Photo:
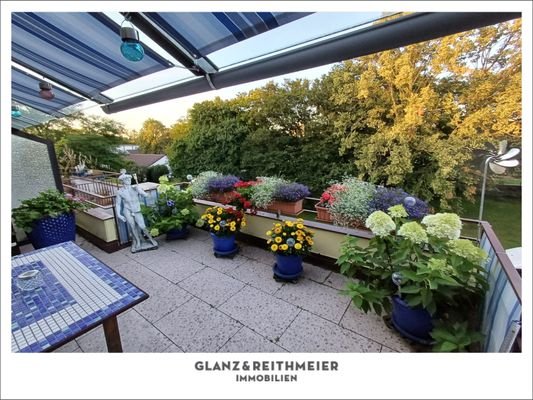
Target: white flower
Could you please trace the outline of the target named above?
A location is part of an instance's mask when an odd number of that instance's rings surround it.
[[[366,219],[365,226],[371,230],[375,235],[383,237],[388,236],[390,232],[396,229],[396,225],[390,216],[385,213],[381,211],[375,211]]]
[[[409,222],[404,224],[403,224],[397,232],[398,236],[401,236],[406,238],[417,244],[428,243],[428,237],[424,229],[421,225],[416,222]]]
[[[393,206],[388,208],[389,215],[394,218],[404,218],[408,217],[408,213],[407,212],[403,206],[398,204],[398,205]]]
[[[437,213],[437,214],[425,216],[422,220],[422,224],[426,225],[428,234],[443,239],[459,239],[462,225],[460,218],[457,214],[449,213]]]

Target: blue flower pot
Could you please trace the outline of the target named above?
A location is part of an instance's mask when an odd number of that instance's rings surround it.
[[[397,296],[392,296],[392,303],[393,307],[392,316],[392,322],[395,328],[403,335],[410,339],[423,344],[430,344],[432,341],[430,334],[433,328],[433,323],[432,318],[428,311],[420,307],[410,307],[404,300]]]
[[[213,240],[213,248],[216,253],[230,253],[236,250],[237,247],[235,241],[235,235],[223,236],[217,236],[212,233],[210,233]]]
[[[278,277],[292,280],[298,278],[302,274],[303,270],[302,261],[302,257],[297,255],[288,255],[276,254],[276,264],[274,267],[274,274]]]
[[[184,239],[188,236],[189,232],[188,226],[184,226],[184,227],[180,229],[176,228],[173,228],[167,231],[166,236],[166,240],[173,240]]]
[[[43,218],[35,222],[32,229],[27,235],[34,248],[38,249],[68,241],[75,241],[76,228],[75,221],[75,213],[66,213],[55,217],[49,217]]]

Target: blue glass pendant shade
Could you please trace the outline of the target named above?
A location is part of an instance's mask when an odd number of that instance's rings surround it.
[[[20,110],[17,106],[13,106],[11,112],[11,116],[15,118],[18,118],[22,116],[22,114]]]
[[[124,39],[121,45],[120,49],[123,56],[127,59],[131,61],[137,62],[142,60],[144,56],[144,51],[143,47],[139,42],[132,39]]]

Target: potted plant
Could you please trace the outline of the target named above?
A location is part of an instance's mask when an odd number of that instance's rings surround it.
[[[371,213],[370,203],[374,196],[376,189],[373,184],[361,181],[355,178],[347,178],[342,183],[344,190],[338,192],[334,202],[331,206],[329,210],[333,218],[333,222],[337,225],[346,226],[354,228],[365,228],[364,222],[366,218]]]
[[[210,179],[207,184],[210,200],[225,204],[232,199],[232,193],[234,190],[234,186],[239,180],[236,176],[232,175],[222,175]]]
[[[398,204],[402,204],[407,212],[409,219],[421,219],[429,213],[429,207],[427,203],[420,199],[410,194],[399,188],[393,188],[378,186],[370,203],[370,208],[373,212],[378,210],[386,212],[391,207]]]
[[[155,206],[148,206],[142,205],[142,212],[150,229],[150,234],[155,237],[166,232],[166,240],[185,239],[189,234],[188,226],[197,222],[199,217],[194,208],[193,196],[189,189],[182,191],[177,189],[174,185],[170,184],[167,176],[161,176],[159,179],[160,184],[157,189],[158,197]]]
[[[213,247],[215,256],[233,256],[239,251],[235,241],[236,234],[241,228],[246,226],[244,213],[231,207],[208,207],[201,218],[207,226],[210,232],[213,242]]]
[[[251,194],[251,200],[254,205],[259,209],[266,211],[272,202],[276,191],[279,185],[287,182],[281,178],[275,177],[257,177],[257,183],[253,187]]]
[[[191,183],[189,187],[193,196],[193,198],[198,199],[207,199],[209,196],[209,188],[208,186],[211,179],[221,176],[221,174],[217,172],[211,171],[204,171],[199,174],[196,178],[190,179]]]
[[[435,338],[438,347],[442,345],[442,338],[454,336],[454,330],[466,323],[475,329],[460,332],[463,338],[466,332],[473,341],[480,336],[475,332],[476,324],[475,317],[487,287],[486,274],[483,267],[487,254],[471,241],[459,238],[462,225],[457,214],[443,213],[425,216],[420,223],[408,220],[408,213],[401,204],[389,208],[388,212],[375,211],[366,220],[366,225],[374,235],[366,247],[359,246],[356,238],[348,238],[341,248],[341,255],[337,261],[342,273],[358,279],[350,282],[345,293],[352,297],[354,305],[366,312],[373,310],[378,314],[392,309],[391,321],[394,326],[402,335],[421,343],[431,343]]]
[[[318,203],[315,204],[315,208],[317,212],[317,220],[325,222],[332,222],[333,218],[329,211],[329,210],[334,203],[337,197],[337,193],[344,190],[345,188],[342,184],[336,183],[329,186],[322,194]]]
[[[302,260],[302,256],[309,253],[313,245],[313,233],[310,229],[306,228],[302,219],[298,219],[295,221],[284,221],[281,223],[274,223],[272,230],[265,232],[269,239],[267,242],[269,248],[276,256],[276,262],[273,268],[275,279],[288,280],[293,280],[298,278],[303,271]]]
[[[268,211],[279,212],[286,215],[291,215],[295,216],[300,214],[303,210],[303,199],[311,194],[307,186],[299,183],[287,183],[285,182],[278,185],[273,195],[273,201],[268,205]]]
[[[76,229],[74,211],[87,209],[89,207],[79,199],[74,197],[70,194],[63,194],[56,190],[48,190],[40,193],[36,197],[22,201],[19,207],[12,210],[12,215],[15,225],[25,231],[34,248],[37,249],[60,243],[67,241],[74,241]]]
[[[254,187],[257,183],[256,181],[239,181],[234,184],[234,189],[229,197],[229,199],[226,204],[234,206],[238,210],[252,214],[256,214],[257,210],[252,198],[253,191]]]

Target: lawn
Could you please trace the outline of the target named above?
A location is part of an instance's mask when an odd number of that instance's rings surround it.
[[[483,219],[489,222],[493,228],[505,249],[516,247],[521,247],[521,198],[489,195],[485,198],[485,203],[483,215]],[[461,215],[466,218],[472,218],[477,219],[479,214],[479,198],[475,204],[469,203],[464,203],[464,209]],[[471,235],[468,236],[475,236],[475,234]]]

